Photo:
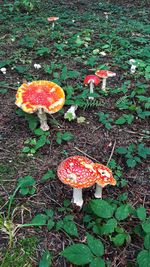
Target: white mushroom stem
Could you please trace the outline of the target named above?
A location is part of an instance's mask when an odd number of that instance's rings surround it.
[[[55,23],[53,21],[52,26],[52,30],[54,30]]]
[[[97,198],[102,198],[102,187],[100,185],[96,184],[96,188],[94,196]]]
[[[82,191],[82,189],[80,188],[73,188],[73,203],[80,207],[81,208],[83,204]]]
[[[46,114],[43,110],[42,108],[38,110],[38,114],[37,114],[40,121],[40,125],[41,123],[40,128],[44,131],[50,130],[49,129],[49,127],[47,123],[47,118]]]
[[[130,72],[131,73],[135,73],[137,66],[135,65],[131,65]]]
[[[70,113],[72,115],[72,119],[75,119],[77,117],[75,113],[76,109],[77,111],[78,106],[76,105],[72,105],[67,111],[64,115],[64,118],[67,118],[67,115]]]
[[[106,82],[107,78],[103,78],[102,83],[102,90],[105,91],[106,87]]]
[[[90,93],[94,93],[94,84],[92,80],[89,84],[90,84]],[[91,100],[93,100],[95,98],[93,97],[87,97]]]

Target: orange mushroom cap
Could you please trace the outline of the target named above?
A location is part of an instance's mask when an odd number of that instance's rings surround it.
[[[104,165],[97,163],[95,163],[94,165],[94,169],[98,172],[97,173],[96,183],[102,187],[104,187],[109,184],[112,185],[116,185],[116,181],[113,176],[112,173],[112,172],[109,168]]]
[[[116,73],[106,70],[98,70],[95,72],[95,76],[96,75],[101,78],[105,78],[112,77],[116,76]]]
[[[60,17],[56,17],[52,16],[54,17],[48,17],[47,20],[52,22],[58,20],[59,18]]]
[[[86,188],[91,186],[96,182],[97,176],[96,178],[97,173],[96,172],[93,168],[94,164],[91,160],[85,157],[81,156],[73,156],[66,159],[62,162],[60,164],[58,167],[57,174],[60,180],[65,184],[67,184],[74,188]]]
[[[23,84],[18,88],[16,96],[16,105],[21,108],[26,112],[29,113],[33,113],[42,108],[46,113],[50,113],[51,114],[56,112],[60,110],[64,104],[65,100],[65,95],[63,89],[59,86],[53,82],[49,81],[39,80],[41,81],[34,81],[28,84]]]

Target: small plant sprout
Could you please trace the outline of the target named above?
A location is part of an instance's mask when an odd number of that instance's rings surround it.
[[[78,106],[76,105],[72,105],[67,111],[64,115],[64,118],[69,120],[70,121],[76,119],[77,116],[76,115],[75,111],[77,110]]]
[[[60,18],[58,17],[48,17],[47,20],[51,22],[52,22],[52,28],[54,31],[55,21],[56,21]]]
[[[101,80],[97,77],[99,76],[93,75],[87,75],[84,80],[84,84],[86,85],[90,85],[90,92],[91,94],[94,93],[94,86],[95,86],[99,85],[100,81]],[[95,98],[93,97],[89,97],[90,100],[93,100]]]
[[[116,76],[116,73],[106,70],[97,70],[95,73],[97,76],[103,79],[102,82],[102,90],[105,91],[106,91],[106,81],[108,77],[112,77]]]
[[[61,109],[64,104],[65,100],[65,96],[64,92],[62,88],[56,84],[50,81],[47,81],[41,80],[39,81],[34,81],[28,84],[22,84],[19,88],[16,95],[16,105],[21,108],[24,112],[31,113],[37,112],[38,116],[39,117],[41,126],[39,127],[44,131],[50,130],[49,129],[49,127],[47,123],[47,118],[46,113],[52,114],[55,113]]]
[[[99,187],[103,187],[108,184],[113,184],[115,186],[116,182],[112,176],[111,170],[103,165],[95,163],[86,157],[80,156],[73,156],[64,160],[58,167],[57,174],[60,180],[65,184],[69,185],[74,188],[73,189],[73,203],[82,208],[83,202],[82,194],[82,190],[83,188],[87,188],[97,183],[98,185],[96,189],[96,193],[95,194],[97,198],[101,198],[101,188]]]
[[[131,64],[130,73],[134,74],[136,71],[137,65],[138,67],[138,62],[134,59],[130,59],[129,62],[130,66]]]

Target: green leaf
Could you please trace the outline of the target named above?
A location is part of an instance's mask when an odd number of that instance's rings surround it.
[[[126,239],[126,235],[124,232],[123,234],[119,234],[114,237],[111,238],[111,242],[112,240],[114,244],[116,246],[122,246],[124,243]]]
[[[62,139],[65,141],[69,141],[73,139],[74,137],[74,135],[73,134],[69,132],[65,132],[62,136]]]
[[[118,118],[115,122],[116,124],[121,125],[125,123],[126,123],[126,118],[125,120],[124,116],[122,116]]]
[[[146,234],[146,235],[144,239],[144,245],[146,249],[150,249],[150,233]]]
[[[52,258],[51,253],[47,250],[45,251],[44,252],[39,263],[39,267],[51,267],[52,265],[51,266],[52,262]]]
[[[143,251],[140,251],[137,257],[137,262],[139,265],[139,267],[150,267],[150,251],[145,250],[141,250]]]
[[[49,219],[47,225],[47,227],[49,231],[54,227],[55,223],[52,219]]]
[[[97,199],[95,200],[91,200],[90,202],[90,206],[93,212],[93,213],[102,218],[111,218],[113,214],[113,207],[104,200]]]
[[[143,223],[142,226],[143,229],[145,233],[150,233],[150,222],[147,221]]]
[[[20,188],[24,188],[34,186],[36,182],[32,176],[25,176],[23,177],[18,179],[18,186],[20,186]]]
[[[102,240],[95,239],[92,235],[88,234],[87,235],[87,243],[90,249],[93,254],[99,257],[99,256],[103,256],[104,252],[104,246],[102,242],[100,241]]]
[[[26,146],[22,149],[23,154],[24,153],[29,153],[30,152],[30,148]]]
[[[47,215],[43,214],[38,214],[32,219],[31,224],[33,224],[37,226],[39,226],[46,225],[47,217]]]
[[[55,174],[53,170],[49,170],[42,176],[41,181],[42,182],[44,182],[50,179],[54,179],[55,178]]]
[[[127,162],[127,166],[132,168],[136,166],[137,162],[134,158],[130,158],[132,159],[127,159],[126,164]]]
[[[80,72],[79,72],[75,70],[71,71],[69,71],[68,74],[68,78],[78,78],[80,76]]]
[[[21,188],[20,191],[20,193],[24,196],[28,194],[29,192],[29,188]]]
[[[0,94],[5,94],[9,91],[7,89],[0,89]]]
[[[142,206],[138,208],[137,207],[136,213],[137,211],[137,215],[138,217],[141,221],[146,219],[146,209]]]
[[[44,135],[40,136],[40,137],[37,142],[35,146],[35,150],[37,150],[42,147],[46,144],[46,137],[47,136]]]
[[[78,237],[78,233],[77,228],[74,222],[70,220],[67,221],[63,220],[64,224],[63,222],[63,228],[67,234],[68,233],[71,237],[72,236]]]
[[[82,265],[90,263],[93,259],[93,256],[89,248],[88,247],[88,246],[81,244],[75,244],[68,247],[65,249],[64,250],[61,254],[63,256],[70,262],[77,265]]]
[[[90,264],[89,267],[105,267],[105,261],[103,259],[99,258],[94,258]]]
[[[36,129],[35,128],[34,134],[35,132],[35,135],[39,136],[44,135],[45,132],[40,128]]]
[[[19,65],[15,67],[15,70],[19,73],[23,74],[27,73],[29,68],[25,66],[19,66]]]
[[[115,215],[116,219],[120,221],[125,219],[129,216],[131,207],[129,204],[124,204],[119,207],[117,209],[115,213]]]
[[[116,149],[116,152],[120,154],[126,154],[127,152],[127,148],[123,147],[120,147]]]
[[[115,228],[117,225],[117,220],[115,218],[109,219],[105,225],[104,223],[102,227],[100,227],[101,234],[105,234],[104,235],[108,234],[113,233]]]

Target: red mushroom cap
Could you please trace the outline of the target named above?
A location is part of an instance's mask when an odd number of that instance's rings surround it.
[[[51,114],[56,112],[61,109],[64,104],[65,100],[65,95],[63,90],[61,87],[54,83],[49,81],[45,81],[41,80],[42,81],[34,81],[28,84],[23,84],[18,88],[16,96],[16,105],[21,108],[26,112],[29,113],[33,113],[42,108],[44,111]]]
[[[86,188],[92,186],[96,181],[96,174],[97,176],[96,170],[93,169],[94,163],[89,159],[85,157],[81,156],[73,156],[66,159],[62,162],[60,164],[58,167],[57,174],[60,180],[65,184],[67,184],[74,188]]]
[[[51,21],[55,21],[59,19],[59,17],[48,17],[47,20],[53,22]]]
[[[95,75],[87,75],[84,80],[84,84],[86,85],[90,83],[91,82],[93,82],[96,87],[100,82],[100,79]]]
[[[116,76],[116,73],[110,72],[112,71],[104,70],[97,70],[95,73],[98,77],[103,78],[113,77]]]
[[[97,174],[96,183],[102,187],[104,187],[109,184],[112,185],[116,185],[116,181],[113,176],[112,173],[112,171],[107,167],[101,164],[96,163],[94,164],[94,168],[97,172]]]

